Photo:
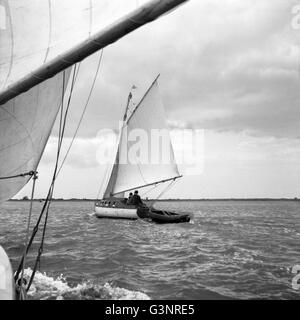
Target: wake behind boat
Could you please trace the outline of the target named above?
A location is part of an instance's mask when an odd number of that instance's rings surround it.
[[[151,187],[155,188],[158,184],[168,183],[164,193],[177,179],[182,177],[179,173],[175,159],[163,105],[159,94],[157,81],[159,76],[158,75],[145,94],[129,116],[132,93],[130,92],[128,98],[118,143],[115,161],[112,167],[103,198],[95,203],[95,213],[97,217],[105,218],[130,219],[146,218],[156,222],[165,223],[171,223],[186,222],[190,221],[190,215],[154,209],[152,205],[148,207],[143,203],[139,197],[137,189],[147,188]],[[140,154],[143,150],[146,154],[146,158],[156,159],[155,163],[149,161],[143,162],[137,155],[129,162],[128,155],[132,146],[127,137],[136,130],[141,130],[144,135],[147,139],[141,141],[145,142],[141,147]],[[160,145],[160,136],[158,135],[158,140],[154,141],[153,133],[162,134],[164,145]],[[168,162],[163,162],[163,152],[167,152]],[[134,190],[136,190],[134,195],[125,197],[125,195]],[[148,154],[149,148],[151,155]],[[150,139],[151,147],[149,144]]]

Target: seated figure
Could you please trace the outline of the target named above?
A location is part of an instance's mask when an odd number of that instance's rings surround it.
[[[130,204],[137,206],[145,206],[143,202],[138,194],[138,193],[137,189],[134,193],[134,194],[131,199]]]
[[[131,205],[132,203],[131,204],[132,200],[133,195],[131,191],[130,193],[126,203],[127,205]]]

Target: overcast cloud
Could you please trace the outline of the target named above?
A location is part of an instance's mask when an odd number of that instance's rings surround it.
[[[175,127],[206,129],[206,170],[203,176],[184,179],[170,196],[180,196],[189,184],[194,191],[184,195],[193,197],[218,196],[280,196],[278,189],[271,188],[276,176],[286,196],[299,195],[299,165],[295,159],[299,157],[300,129],[299,89],[300,31],[292,27],[292,8],[300,2],[292,0],[193,0],[170,14],[122,39],[117,43],[105,49],[97,82],[89,107],[79,132],[80,142],[84,148],[75,148],[66,165],[79,173],[81,165],[95,169],[95,139],[99,130],[103,128],[118,129],[118,122],[122,117],[130,88],[134,84],[138,87],[135,99],[139,98],[157,74],[162,73],[159,82],[162,96],[170,123]],[[81,64],[68,123],[67,136],[72,136],[92,82],[99,56],[97,53]],[[41,165],[50,168],[52,154],[50,142]],[[243,160],[244,166],[239,175],[235,170],[235,156],[238,150],[238,158]],[[263,186],[259,192],[255,182],[247,184],[251,177]],[[216,189],[216,171],[223,178]],[[234,178],[232,187],[229,191],[225,180]],[[68,189],[67,175],[63,186],[61,190]],[[278,171],[285,176],[281,182],[278,176]],[[224,150],[218,157],[214,150]],[[225,140],[228,144],[227,152],[223,147]],[[91,189],[96,189],[96,178],[94,184]],[[240,193],[242,183],[245,189]],[[195,191],[195,186],[199,186],[199,190]],[[213,164],[218,170],[213,171]],[[202,190],[204,181],[206,189]],[[70,193],[61,191],[62,195]]]
[[[121,118],[129,89],[134,82],[142,92],[157,73],[161,73],[161,89],[170,120],[186,121],[187,126],[224,130],[241,131],[247,129],[261,135],[287,136],[291,137],[300,136],[299,127],[299,70],[300,52],[299,45],[300,31],[292,29],[292,8],[296,1],[278,0],[224,1],[220,2],[215,0],[198,1],[194,0],[183,6],[176,11],[124,38],[117,43],[105,49],[101,70],[86,120],[87,125],[81,127],[82,136],[95,136],[100,127],[117,127],[116,120]],[[93,77],[98,56],[94,56],[82,64],[77,85],[77,94],[83,99],[75,99],[73,110],[79,111]],[[78,113],[73,111],[71,118],[75,124]]]

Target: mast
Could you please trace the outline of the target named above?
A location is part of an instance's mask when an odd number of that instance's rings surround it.
[[[118,172],[119,158],[119,145],[121,138],[124,126],[127,118],[127,114],[129,109],[129,105],[132,98],[132,93],[131,90],[128,96],[127,102],[123,118],[123,123],[120,134],[119,135],[117,151],[115,159],[111,172],[108,184],[104,193],[104,198],[107,198],[113,195],[112,192],[116,182]],[[119,194],[122,193],[121,191]]]
[[[160,16],[175,8],[177,6],[187,1],[188,0],[152,0],[132,12],[89,38],[73,48],[41,66],[34,71],[9,86],[3,91],[0,94],[0,105],[10,100],[24,92],[34,87],[45,80],[50,78],[97,51],[102,49],[143,25],[148,23],[156,19]]]
[[[132,112],[130,116],[127,121],[127,123],[128,123],[134,114],[145,98],[149,92],[160,76],[160,74],[158,74],[154,81],[152,83],[149,87],[148,89],[143,96],[135,108]]]
[[[127,114],[129,109],[129,105],[132,98],[132,93],[131,90],[128,96],[127,103],[125,110],[125,112],[123,118],[123,122],[125,122],[127,118]],[[123,125],[124,127],[124,124]]]

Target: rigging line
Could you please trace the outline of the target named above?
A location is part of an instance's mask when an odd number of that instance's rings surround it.
[[[58,150],[60,145],[60,140],[62,129],[62,120],[63,116],[64,100],[64,95],[65,89],[64,91],[65,83],[65,70],[63,73],[62,91],[61,103],[60,112],[60,120],[59,125],[58,142]]]
[[[46,209],[48,214],[50,204],[52,197],[56,174],[57,170],[58,162],[62,140],[66,123],[66,114],[64,118],[62,111],[60,116],[59,133],[59,137],[58,148],[55,167],[54,172],[49,190],[44,204],[40,214],[33,230],[28,244],[26,249],[26,253],[22,258],[18,268],[15,274],[15,281],[17,281],[20,273],[23,262],[32,244],[39,227],[42,218]],[[39,250],[38,257],[27,288],[26,291],[28,291],[33,280],[35,273],[37,264],[42,253],[41,245]],[[62,98],[61,109],[63,109],[64,97],[64,90],[63,91]],[[74,86],[74,77],[76,70],[74,67],[72,86]],[[63,79],[63,89],[64,89],[65,77],[65,72],[64,70]],[[68,105],[65,112],[69,110]],[[44,230],[46,226],[44,222]],[[70,102],[70,98],[68,102]],[[46,220],[45,218],[45,222],[47,222]]]
[[[0,180],[12,179],[15,178],[29,176],[33,176],[35,172],[34,171],[30,171],[28,172],[15,175],[8,176],[2,177],[0,177]]]
[[[62,145],[62,142],[64,134],[66,123],[68,113],[72,96],[73,91],[75,83],[76,77],[76,66],[75,64],[74,68],[72,81],[69,95],[67,105],[66,111],[64,116],[62,132],[61,133],[61,142],[60,142]],[[59,152],[60,154],[60,149],[61,147],[60,145]]]
[[[155,187],[153,187],[147,191],[141,194],[141,197],[145,196],[147,194],[153,190],[158,187],[157,183],[156,185],[153,186]]]
[[[164,194],[172,188],[175,183],[175,182],[173,179],[170,184],[163,190],[162,191],[158,196],[157,199],[158,199]]]
[[[156,200],[157,200],[164,194],[171,189],[172,186],[173,188],[174,183],[175,185],[176,180],[173,180],[169,183],[171,184],[168,184],[166,188],[164,188],[160,194],[156,197],[156,199],[151,202],[150,207],[150,208],[153,207],[154,203],[155,205]]]
[[[75,81],[77,81],[77,79],[79,72],[81,64],[81,62],[80,62],[75,65],[78,65],[77,72],[75,77]]]
[[[96,71],[91,88],[85,105],[78,124],[75,131],[72,139],[66,153],[58,170],[57,175],[58,176],[67,158],[73,144],[78,132],[84,116],[87,108],[93,91],[97,78],[100,67],[102,61],[103,53],[104,50],[102,50],[100,55]]]
[[[19,287],[19,291],[20,295],[21,298],[25,297],[24,286],[23,288],[24,271],[26,264],[26,251],[29,238],[29,234],[31,221],[32,214],[33,202],[35,190],[36,181],[38,177],[37,176],[37,172],[34,172],[33,179],[33,184],[32,188],[30,205],[28,219],[27,223],[26,234],[24,244],[24,249],[23,254],[24,258],[22,262],[22,269],[20,283],[18,283]]]
[[[48,194],[46,198],[41,212],[36,223],[35,227],[34,227],[32,232],[31,237],[27,246],[26,253],[27,254],[31,246],[36,234],[38,230],[39,225],[49,200],[50,192],[50,188],[48,191]],[[23,256],[16,272],[14,277],[15,281],[17,281],[20,273],[21,271],[21,267],[23,262],[24,256]]]
[[[59,158],[61,150],[62,143],[64,135],[67,117],[70,105],[72,93],[74,88],[76,71],[76,65],[74,68],[72,82],[67,105],[64,116],[61,112],[60,123],[61,130],[60,132],[55,167],[51,184],[48,195],[49,195],[48,201],[46,207],[46,214],[45,216],[41,241],[34,267],[31,275],[29,283],[26,290],[28,292],[30,288],[34,278],[38,265],[40,265],[40,261],[43,251],[44,242],[49,213],[49,210],[54,190],[57,173]],[[62,108],[63,110],[64,95],[62,98]]]
[[[39,227],[40,223],[45,211],[46,210],[51,197],[52,197],[52,191],[53,177],[52,180],[51,185],[50,187],[44,204],[40,214],[34,228],[33,229],[32,234],[30,239],[26,250],[26,254],[27,254],[31,246]],[[18,268],[15,274],[15,281],[17,281],[19,275],[21,270],[21,266],[23,262],[24,258],[24,256],[23,256],[20,263]],[[61,140],[62,124],[63,117],[63,113],[61,112],[60,118],[59,129],[59,141]],[[63,91],[61,105],[61,109],[63,109],[64,97],[64,89]],[[65,79],[65,75],[63,73],[63,89],[64,87]],[[57,170],[57,164],[58,158],[56,158],[56,163],[55,170]],[[58,143],[58,149],[61,144],[62,143]],[[72,85],[74,85],[74,83],[72,80]],[[74,74],[75,72],[75,67],[74,69]],[[59,156],[57,152],[57,157]],[[73,74],[73,78],[74,80],[74,76]]]

